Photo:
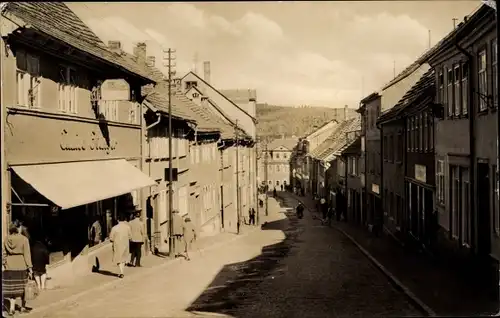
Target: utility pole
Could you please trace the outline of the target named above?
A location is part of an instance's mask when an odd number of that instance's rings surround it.
[[[237,224],[240,224],[241,216],[240,197],[239,176],[239,135],[238,120],[236,120],[236,128],[235,126],[236,133],[235,131],[236,139],[236,177],[237,197],[237,215],[238,219],[237,220]],[[237,228],[237,234],[239,234],[240,233],[239,226]]]
[[[172,99],[172,77],[175,73],[174,69],[176,64],[172,62],[175,60],[175,55],[174,57],[175,50],[170,48],[163,52],[167,54],[168,80],[168,135],[169,143],[168,147],[169,151],[169,185],[168,183],[169,191],[169,211],[169,255],[171,258],[174,254],[174,242],[172,233],[173,231],[173,181],[173,170],[172,163],[173,159],[172,152],[172,115],[171,117],[172,109],[171,101]]]
[[[260,138],[256,136],[255,153],[255,171],[256,175],[255,179],[256,185],[255,183],[256,195],[256,225],[260,224],[260,220],[259,213],[260,215],[259,188],[258,182],[259,176],[259,154],[258,152],[261,144],[260,143]]]
[[[428,47],[430,50],[431,46],[431,31],[429,28],[428,33]]]
[[[396,78],[396,62],[397,61],[393,60],[393,77]]]
[[[497,111],[497,150],[496,175],[496,192],[497,206],[500,206],[500,182],[499,178],[500,174],[500,149],[499,145],[500,131],[500,111]],[[497,62],[495,68],[496,66],[497,96],[497,108],[499,103],[498,97],[500,99],[500,90],[498,85],[500,78],[500,73],[498,70],[498,63],[500,57],[500,53],[498,49],[498,41],[497,39],[496,45],[496,49],[495,47],[497,57],[496,58]],[[498,39],[500,34],[500,15],[498,11],[498,4],[499,0],[496,0],[494,3],[495,14],[496,18],[496,38]],[[500,280],[498,283],[500,289]]]
[[[266,194],[265,201],[265,215],[268,216],[268,193],[269,189],[268,182],[268,149],[267,138],[266,140],[264,158],[264,164],[265,184],[265,196]]]
[[[456,22],[459,20],[456,18],[454,18],[452,19],[453,23],[453,29],[457,28],[456,27]]]

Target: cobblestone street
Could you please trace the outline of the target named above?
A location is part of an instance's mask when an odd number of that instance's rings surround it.
[[[262,231],[256,231],[224,246],[193,257],[191,262],[178,262],[169,266],[161,266],[149,274],[138,277],[128,277],[118,284],[108,289],[86,295],[71,302],[44,312],[32,313],[31,317],[139,317],[178,316],[221,314],[239,317],[305,317],[334,316],[410,316],[421,315],[409,302],[404,294],[395,289],[382,273],[350,242],[339,233],[322,226],[307,211],[304,219],[298,221],[292,210],[296,203],[295,199],[287,198],[281,209],[281,213],[272,213]]]

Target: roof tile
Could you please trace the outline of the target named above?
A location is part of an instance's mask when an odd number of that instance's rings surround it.
[[[117,67],[140,76],[150,81],[155,81],[151,76],[135,63],[129,60],[123,58],[118,54],[110,51],[97,35],[63,2],[9,2],[4,9],[2,14],[12,14],[32,27],[69,45],[88,54],[92,55],[109,63],[115,64]]]

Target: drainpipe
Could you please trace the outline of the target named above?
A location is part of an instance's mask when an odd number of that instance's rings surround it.
[[[473,187],[472,195],[470,193],[470,199],[471,215],[476,215],[475,194],[477,187],[475,183],[475,164],[476,160],[475,141],[475,135],[474,110],[473,103],[474,93],[473,84],[471,80],[472,69],[473,55],[466,50],[457,43],[455,43],[455,47],[463,54],[466,56],[468,63],[468,67],[469,77],[468,81],[469,85],[468,100],[469,137],[470,159],[470,164],[469,173],[470,183]],[[478,234],[478,242],[479,244],[479,235],[480,231],[478,228],[479,221],[477,218],[473,218],[472,222],[473,228],[475,228]],[[481,249],[477,243],[476,252]],[[489,233],[489,230],[486,232]]]
[[[376,125],[379,127],[380,133],[380,151],[382,158],[380,166],[380,180],[379,195],[381,199],[380,201],[381,203],[381,207],[379,208],[383,211],[378,211],[378,218],[376,226],[377,226],[376,234],[377,236],[380,232],[377,231],[383,231],[384,219],[384,203],[386,198],[384,196],[384,155],[383,157],[384,152],[384,148],[385,146],[383,142],[383,135],[384,137],[383,129],[383,125]]]
[[[157,121],[152,124],[148,126],[145,126],[145,121],[141,117],[141,138],[140,142],[141,144],[141,170],[145,173],[146,162],[145,153],[145,148],[147,144],[145,140],[147,137],[147,131],[160,123],[161,119],[161,114],[157,113]],[[146,221],[147,217],[147,207],[146,200],[147,196],[143,194],[144,190],[140,192],[144,195],[141,196],[141,204],[143,209],[142,216]],[[149,242],[149,244],[145,243],[149,246],[149,251],[154,251],[154,246],[151,244],[154,242]],[[159,227],[159,224],[154,224],[155,230],[156,232]],[[150,197],[152,193],[150,188],[149,193]],[[153,222],[158,218],[153,217]],[[142,103],[141,105],[141,116],[142,114]],[[147,227],[147,222],[144,222],[145,226]],[[152,233],[153,239],[155,234]],[[147,228],[145,230],[147,234]],[[149,171],[147,174],[149,175]]]
[[[154,127],[160,123],[161,119],[161,114],[159,113],[155,114],[157,115],[157,120],[153,123],[150,125],[146,127],[145,128],[145,133],[150,129]]]

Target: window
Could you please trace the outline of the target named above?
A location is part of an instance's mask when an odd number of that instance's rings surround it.
[[[492,57],[492,81],[493,97],[494,107],[497,107],[498,103],[498,92],[497,71],[497,39],[493,39],[491,47],[492,51],[491,55]]]
[[[407,119],[406,122],[406,135],[407,151],[409,152],[411,148],[410,145],[411,145],[410,140],[410,135],[411,131],[410,126],[411,128],[411,123],[409,119]]]
[[[59,69],[58,95],[59,99],[59,109],[61,112],[77,114],[77,105],[76,86],[77,80],[76,76],[76,72],[73,68],[65,66],[60,66]],[[106,119],[111,120],[117,120],[117,118],[110,118],[105,114]],[[108,114],[116,112],[113,110],[108,110]],[[104,111],[99,111],[102,113]]]
[[[445,102],[444,85],[444,75],[442,70],[441,70],[438,75],[438,86],[437,84],[438,92],[438,102],[442,104],[443,104],[447,103]]]
[[[395,161],[397,162],[401,162],[403,157],[402,151],[403,153],[402,138],[402,134],[400,133],[398,133],[396,138]]]
[[[454,67],[454,113],[455,117],[460,115],[461,107],[461,101],[462,97],[461,90],[461,83],[460,64],[456,64]]]
[[[132,124],[138,124],[139,115],[139,108],[138,104],[134,102],[130,102],[130,105],[128,122]]]
[[[423,148],[422,150],[426,152],[428,151],[428,120],[427,116],[428,116],[427,112],[425,112],[421,115],[423,115]]]
[[[17,57],[18,68],[16,72],[17,100],[17,105],[32,108],[41,108],[41,88],[40,63],[38,57],[18,50]]]
[[[444,166],[444,161],[442,160],[438,160],[437,163],[437,171],[436,175],[437,175],[436,181],[437,185],[437,199],[439,204],[444,205],[445,197],[445,187]]]
[[[454,116],[453,115],[454,106],[453,104],[454,100],[453,89],[453,71],[450,69],[448,69],[447,74],[447,102],[448,108],[447,106],[448,112],[448,117]]]
[[[421,130],[421,124],[420,117],[417,115],[415,118],[415,124],[416,122],[415,131],[416,139],[415,137],[416,142],[415,147],[415,151],[419,151],[421,148],[421,140],[420,136]]]
[[[280,165],[277,165],[276,168],[276,172],[280,172]]]
[[[470,202],[470,183],[467,181],[463,181],[462,188],[463,195],[462,212],[462,221],[461,223],[462,227],[461,232],[462,242],[464,245],[471,246],[471,225]],[[464,169],[463,173],[468,173]]]
[[[462,204],[462,191],[460,171],[460,167],[456,166],[450,166],[450,174],[451,196],[450,201],[451,205],[450,214],[450,233],[453,238],[458,239],[459,237],[459,227],[461,218]]]
[[[104,116],[105,119],[109,121],[118,121],[118,110],[119,106],[118,104],[119,100],[99,100],[99,111],[100,115]],[[62,102],[60,98],[59,101],[59,106],[62,107],[60,110],[64,112],[69,112],[68,108],[67,107],[69,104],[65,102],[67,99],[64,99]],[[63,93],[64,97],[64,98],[68,97],[68,95]]]
[[[478,95],[479,101],[479,111],[483,111],[487,109],[487,94],[488,96],[487,87],[487,66],[486,59],[487,57],[486,50],[483,50],[479,53],[478,58],[478,89],[479,97]]]
[[[462,99],[461,103],[462,107],[462,115],[466,115],[468,112],[468,103],[469,83],[468,79],[469,77],[469,62],[465,62],[463,63],[462,64],[462,73],[461,71],[462,79],[461,91]]]
[[[419,127],[419,131],[418,133],[419,137],[419,141],[418,148],[419,146],[419,151],[422,151],[423,149],[423,140],[424,134],[423,136],[424,128],[423,115],[421,112],[418,116]]]
[[[388,153],[389,159],[390,161],[394,161],[395,157],[394,150],[395,152],[394,145],[394,136],[392,135],[390,136],[389,137],[389,148],[388,146],[389,155]]]
[[[280,154],[278,153],[276,153],[276,159],[279,159],[280,158]]]
[[[433,119],[434,121],[432,112],[428,112],[430,113],[427,113],[427,119],[428,125],[427,132],[428,144],[428,148],[431,152],[434,148],[433,132],[434,133]]]
[[[383,158],[384,160],[388,160],[388,136],[384,136],[383,139]]]

